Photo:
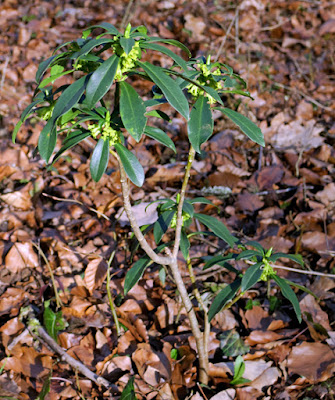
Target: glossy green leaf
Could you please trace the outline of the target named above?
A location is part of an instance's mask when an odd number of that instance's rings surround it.
[[[143,168],[137,159],[136,156],[121,144],[117,143],[114,146],[119,156],[126,173],[130,180],[137,186],[142,186],[144,181],[145,176]]]
[[[136,285],[143,275],[144,272],[147,267],[151,264],[152,264],[152,260],[147,256],[145,256],[140,259],[134,263],[134,264],[131,268],[127,273],[125,278],[124,287],[124,293],[126,296],[128,292]],[[157,253],[161,252],[167,245],[168,244],[163,244],[159,246],[154,250]]]
[[[40,80],[45,72],[52,63],[54,61],[61,56],[59,55],[54,55],[45,60],[40,63],[38,69],[36,73],[35,79],[38,84]]]
[[[96,146],[92,154],[90,164],[90,169],[91,175],[94,181],[97,182],[99,181],[106,170],[108,164],[109,156],[109,141],[102,138],[101,137],[98,141]]]
[[[183,206],[183,210],[182,208],[183,213],[187,213],[190,217],[193,217],[194,215],[194,208],[191,202],[187,199],[185,199]]]
[[[162,68],[153,65],[147,62],[143,63],[139,62],[138,63],[144,70],[150,78],[162,91],[164,95],[173,108],[175,108],[187,121],[189,117],[189,107],[188,102],[185,96],[177,83],[170,77],[166,74]]]
[[[237,255],[236,260],[239,260],[250,259],[256,256],[260,257],[264,256],[262,254],[257,251],[253,250],[244,250],[239,254]]]
[[[71,148],[86,138],[90,136],[90,133],[86,131],[77,130],[72,132],[71,132],[64,141],[62,146],[60,150],[56,153],[52,161],[52,164],[56,162],[64,152]]]
[[[53,152],[56,145],[57,133],[56,128],[55,128],[52,120],[49,120],[42,130],[39,137],[38,144],[38,149],[41,156],[47,163]]]
[[[176,149],[174,143],[166,133],[162,130],[158,128],[149,126],[146,126],[144,131],[145,135],[155,140],[164,145],[172,150],[176,153]]]
[[[60,311],[59,311],[55,313],[50,307],[50,301],[46,301],[44,304],[43,323],[49,335],[57,342],[58,340],[58,332],[61,330],[65,329],[65,322],[62,316],[62,312]]]
[[[105,61],[94,71],[89,80],[87,85],[86,92],[86,97],[85,102],[89,108],[93,108],[98,101],[105,95],[110,88],[113,83],[115,75],[118,65],[119,61],[119,57],[113,55]]]
[[[137,400],[136,393],[135,395],[134,380],[136,378],[132,377],[130,377],[125,387],[122,392],[120,399],[121,400]]]
[[[94,48],[98,46],[107,44],[108,43],[113,43],[114,41],[114,39],[102,38],[98,38],[100,39],[91,39],[86,43],[84,45],[81,49],[72,55],[73,58],[78,58],[81,56],[85,55],[91,51]]]
[[[20,119],[16,125],[13,131],[12,136],[12,140],[14,144],[15,142],[15,141],[17,134],[21,127],[24,121],[35,111],[34,109],[35,105],[39,104],[39,103],[43,102],[43,99],[39,99],[34,101],[25,108],[21,115]]]
[[[193,204],[203,204],[214,205],[211,201],[203,197],[198,197],[188,200]]]
[[[225,268],[230,271],[236,273],[238,276],[240,272],[235,268],[228,263],[227,261],[233,260],[234,259],[234,255],[233,253],[229,253],[229,254],[225,256],[219,255],[211,257],[210,258],[205,264],[203,268],[203,270],[205,270],[215,265],[219,265]]]
[[[287,279],[285,279],[285,282],[289,285],[297,288],[309,294],[314,297],[314,298],[318,300],[319,298],[316,294],[304,286],[301,285],[291,281]]]
[[[301,311],[300,307],[299,302],[296,295],[292,289],[286,281],[278,276],[279,275],[274,274],[272,277],[276,283],[277,283],[280,288],[283,295],[285,297],[291,302],[295,311],[298,320],[301,324],[302,319],[301,315]]]
[[[189,256],[190,243],[186,233],[184,229],[183,228],[181,232],[180,245],[180,249],[182,253],[185,260],[187,260]]]
[[[123,49],[127,55],[129,54],[133,47],[135,43],[135,40],[133,38],[129,38],[121,37],[120,42],[120,44]]]
[[[169,227],[171,223],[172,219],[175,214],[175,211],[173,211],[169,210],[162,213],[157,220],[154,225],[154,231],[153,231],[156,244],[158,244]]]
[[[239,126],[243,133],[247,136],[253,141],[262,146],[265,146],[264,137],[259,127],[253,123],[253,122],[243,115],[235,111],[228,108],[214,108],[219,110],[234,122],[238,126]]]
[[[174,39],[167,39],[156,37],[149,37],[148,43],[149,42],[159,42],[167,44],[170,44],[177,47],[181,49],[187,53],[189,57],[191,57],[191,53],[189,49],[182,43]]]
[[[129,133],[137,142],[140,140],[145,128],[147,120],[145,116],[146,108],[142,99],[131,85],[124,81],[119,83],[120,87],[120,112],[121,118],[125,128]]]
[[[55,121],[61,116],[68,112],[68,111],[78,103],[84,92],[86,88],[88,77],[84,76],[73,83],[65,89],[57,100],[57,101],[52,114],[52,120]]]
[[[256,249],[257,249],[258,252],[262,255],[266,254],[264,252],[264,251],[263,247],[256,241],[249,241],[245,243],[245,246],[250,246]]]
[[[83,34],[88,35],[90,34],[93,29],[97,28],[101,28],[107,31],[107,33],[114,34],[112,35],[117,35],[120,33],[116,28],[115,26],[107,22],[102,22],[102,23],[91,26],[83,32]]]
[[[213,121],[211,109],[209,103],[208,105],[208,100],[205,96],[201,95],[196,102],[193,107],[190,114],[190,118],[188,124],[188,136],[191,144],[198,153],[202,152],[201,151],[200,146],[204,143],[209,139],[213,132]]]
[[[243,292],[248,290],[258,282],[262,274],[262,271],[261,266],[263,265],[262,261],[254,264],[249,267],[248,268],[242,278],[241,289]]]
[[[220,221],[213,217],[203,214],[197,214],[197,213],[193,215],[197,219],[202,223],[209,229],[217,236],[226,242],[230,247],[234,247],[234,244],[239,240],[231,234],[226,226]]]
[[[145,256],[134,263],[134,264],[129,270],[126,275],[124,285],[124,295],[128,295],[127,294],[137,283],[141,278],[142,277],[145,270],[152,262],[152,260],[147,256]]]
[[[38,89],[42,89],[43,88],[49,84],[52,83],[59,78],[66,75],[71,73],[75,71],[74,69],[67,71],[63,71],[44,79],[40,84],[39,83]]]
[[[174,60],[183,70],[187,70],[187,63],[179,56],[169,49],[156,43],[144,42],[139,46],[142,48],[158,51],[168,56]]]
[[[250,380],[243,378],[243,375],[245,371],[245,364],[243,359],[242,356],[238,356],[235,361],[234,366],[234,376],[230,383],[232,385],[238,385],[250,382]]]
[[[146,112],[145,116],[150,116],[163,119],[164,120],[168,122],[172,121],[171,120],[169,116],[167,114],[160,110],[153,110]]]
[[[277,253],[273,253],[269,258],[269,260],[275,263],[279,258],[286,258],[294,261],[299,264],[299,265],[304,266],[304,262],[302,256],[299,254],[295,254]]]
[[[210,322],[216,314],[221,311],[222,308],[231,300],[232,300],[235,295],[239,289],[241,284],[241,279],[237,279],[228,285],[218,293],[218,294],[213,301],[208,313],[208,318]]]

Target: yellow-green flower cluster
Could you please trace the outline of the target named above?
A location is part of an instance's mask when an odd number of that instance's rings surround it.
[[[114,129],[110,126],[110,115],[111,114],[107,113],[105,122],[103,125],[97,124],[88,124],[87,128],[90,132],[93,138],[96,139],[100,135],[105,141],[109,139],[109,145],[112,146],[117,143],[121,143],[121,132]]]
[[[214,79],[213,76],[220,76],[221,72],[219,68],[211,72],[211,65],[207,63],[200,62],[197,64],[202,74],[198,77],[197,82],[198,84],[204,86],[208,86],[216,90],[222,89],[222,84]],[[199,96],[203,95],[208,98],[210,104],[217,103],[215,99],[201,88],[191,83],[187,87],[188,91],[196,100]]]
[[[176,212],[173,217],[171,221],[171,225],[170,225],[172,229],[176,228],[177,220],[177,212]],[[191,218],[189,214],[185,212],[183,212],[182,215],[182,226],[183,226],[185,222]]]
[[[51,118],[53,112],[54,106],[54,104],[49,104],[51,105],[42,108],[37,111],[37,115],[44,120],[47,121]]]
[[[140,46],[137,40],[129,53],[127,55],[119,44],[114,45],[114,51],[120,58],[117,70],[115,76],[115,81],[122,81],[127,78],[126,73],[135,67],[135,62],[141,58],[141,51]]]
[[[266,258],[263,258],[263,264],[264,262],[263,270],[262,274],[260,278],[261,281],[268,281],[271,277],[272,276],[276,273],[269,263]]]

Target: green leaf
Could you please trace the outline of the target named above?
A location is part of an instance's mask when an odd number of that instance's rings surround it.
[[[75,52],[72,56],[74,58],[78,58],[83,55],[85,55],[90,52],[93,48],[99,46],[103,44],[112,43],[114,42],[114,39],[102,38],[98,39],[90,39],[79,51]]]
[[[52,63],[55,60],[61,56],[62,55],[54,55],[45,60],[40,63],[38,69],[36,73],[35,79],[38,84],[40,80],[45,72]]]
[[[147,62],[143,63],[139,61],[138,63],[152,80],[162,91],[164,95],[170,104],[187,120],[189,119],[189,107],[188,102],[185,96],[179,86],[172,78],[167,75],[162,68],[153,65]]]
[[[188,136],[191,144],[198,153],[202,152],[201,151],[200,146],[204,143],[209,139],[213,132],[213,121],[211,109],[205,96],[201,95],[196,102],[193,107],[190,114],[190,118],[188,124]]]
[[[142,258],[135,262],[131,269],[127,272],[125,279],[124,288],[124,294],[126,295],[137,283],[141,278],[142,277],[145,270],[151,263],[152,265],[152,260],[147,256],[142,257]],[[161,252],[167,245],[168,244],[163,244],[159,246],[154,250],[157,253]]]
[[[136,378],[132,377],[128,380],[127,384],[123,390],[121,395],[120,400],[137,400],[136,393],[135,395],[134,380]]]
[[[38,144],[38,149],[41,156],[46,162],[48,162],[53,152],[56,145],[57,136],[57,132],[52,120],[49,120],[42,130],[39,137]]]
[[[124,287],[124,295],[128,295],[127,294],[137,283],[141,278],[142,277],[145,270],[152,262],[152,260],[147,256],[145,256],[134,263],[134,264],[131,268],[127,273],[125,278]]]
[[[186,261],[189,257],[189,255],[190,243],[184,229],[182,229],[181,233],[180,244],[180,248],[184,258]]]
[[[44,381],[41,392],[39,394],[37,398],[37,400],[45,400],[45,399],[47,395],[50,391],[51,382],[52,372],[51,370],[48,375],[45,378],[44,376]]]
[[[120,42],[120,44],[123,49],[127,55],[129,54],[133,47],[135,43],[135,40],[133,38],[129,38],[121,37]]]
[[[153,50],[158,51],[168,56],[174,60],[182,69],[187,71],[187,63],[179,56],[169,49],[156,43],[144,42],[140,44],[141,49],[142,48],[149,49]]]
[[[86,88],[87,81],[89,76],[84,76],[73,83],[65,89],[57,100],[57,101],[52,114],[51,120],[55,122],[58,118],[66,113],[73,107],[78,103]]]
[[[17,134],[21,127],[23,123],[29,116],[31,114],[35,111],[34,109],[35,105],[39,104],[39,103],[43,102],[43,99],[39,99],[39,100],[34,101],[25,108],[21,115],[20,119],[16,125],[13,131],[12,136],[12,140],[14,144],[15,142],[15,141]]]
[[[248,290],[258,282],[262,274],[261,266],[263,265],[263,262],[258,262],[260,263],[256,263],[249,267],[245,273],[242,278],[241,291],[245,292],[246,291]]]
[[[269,258],[269,260],[275,263],[279,258],[286,258],[294,261],[299,264],[299,265],[304,266],[304,262],[302,256],[299,254],[295,254],[277,253],[273,253]]]
[[[154,231],[153,231],[156,244],[158,244],[165,233],[169,227],[171,223],[172,219],[175,214],[175,210],[171,211],[170,210],[162,213],[157,220],[154,225]]]
[[[249,352],[250,348],[248,345],[245,345],[239,334],[239,333],[234,330],[227,330],[229,331],[225,331],[219,336],[220,342],[220,347],[223,353],[226,357],[236,357],[236,356],[245,354]]]
[[[235,254],[231,253],[226,256],[218,255],[210,258],[206,263],[203,268],[203,270],[205,270],[215,265],[218,265],[223,267],[230,271],[235,273],[238,275],[241,273],[227,262],[227,261],[232,260],[234,259],[234,255]]]
[[[228,108],[214,107],[230,118],[235,124],[239,126],[243,133],[249,137],[253,141],[262,146],[265,146],[264,137],[259,127],[256,126],[253,122],[243,115],[235,111]]]
[[[226,242],[230,247],[234,247],[234,244],[239,240],[233,236],[229,231],[227,227],[220,221],[213,217],[207,215],[194,213],[194,217],[197,219],[202,223],[209,229],[217,236]]]
[[[46,86],[51,83],[52,83],[59,78],[66,75],[71,73],[75,71],[73,68],[72,70],[60,72],[56,74],[52,75],[49,77],[45,79],[39,84],[38,89],[44,88]]]
[[[62,312],[60,311],[59,310],[56,314],[50,307],[50,301],[46,301],[44,304],[43,322],[46,329],[49,335],[57,342],[58,336],[58,332],[64,329],[65,329],[65,322],[62,316]]]
[[[114,34],[112,35],[117,35],[120,33],[116,28],[115,26],[107,22],[102,22],[102,23],[95,25],[91,26],[83,32],[84,35],[88,35],[86,37],[90,34],[93,29],[97,28],[101,28],[107,31],[107,33]]]
[[[293,286],[313,296],[315,299],[319,299],[319,297],[313,292],[307,288],[301,285],[291,281],[287,279],[285,279],[285,281],[288,285]]]
[[[109,154],[109,141],[102,138],[101,137],[98,141],[96,146],[92,154],[90,164],[90,169],[91,175],[94,181],[97,182],[99,181],[106,170],[108,164]]]
[[[218,293],[218,294],[215,298],[210,308],[208,314],[208,318],[210,322],[216,314],[221,311],[222,308],[231,300],[232,300],[235,295],[239,289],[241,284],[241,279],[237,279],[228,285]]]
[[[257,249],[258,252],[263,256],[265,255],[264,250],[262,246],[256,241],[249,241],[245,243],[245,246],[250,246],[256,249]]]
[[[189,49],[182,43],[174,39],[167,39],[156,37],[149,37],[149,40],[146,42],[159,42],[163,43],[170,44],[177,47],[181,49],[187,53],[189,57],[191,57],[191,53]]]
[[[189,200],[192,204],[196,204],[198,203],[203,204],[214,205],[211,201],[203,197],[197,197]]]
[[[253,250],[245,250],[241,252],[241,253],[237,255],[236,260],[239,260],[250,259],[254,257],[262,257],[263,255],[257,251]]]
[[[86,138],[90,136],[90,133],[86,131],[77,130],[72,132],[71,132],[64,141],[62,146],[60,150],[56,153],[52,161],[52,164],[56,162],[65,151],[71,148]]]
[[[178,360],[179,352],[178,354],[178,349],[174,348],[172,349],[171,349],[170,353],[170,357],[175,360]]]
[[[155,140],[164,145],[172,150],[176,153],[176,149],[174,143],[166,133],[162,130],[158,128],[149,126],[146,126],[144,132],[147,136]]]
[[[110,88],[113,83],[115,75],[118,65],[119,61],[119,57],[113,55],[105,61],[94,71],[89,80],[87,85],[86,92],[86,97],[85,102],[89,108],[93,108],[98,101],[105,95]]]
[[[242,377],[245,371],[245,364],[243,359],[242,356],[238,356],[235,361],[234,368],[234,376],[230,383],[232,385],[237,385],[249,382],[251,381],[247,379],[245,379]]]
[[[277,283],[280,288],[283,295],[285,297],[291,302],[295,311],[297,318],[300,323],[302,322],[301,311],[298,299],[294,292],[286,281],[278,276],[278,275],[273,274],[272,277],[276,283]]]
[[[139,142],[144,131],[146,125],[147,119],[145,116],[146,108],[142,99],[131,85],[124,81],[119,83],[120,87],[120,112],[121,118],[125,128],[134,139]]]
[[[169,116],[167,114],[160,110],[153,110],[146,112],[145,116],[150,116],[163,119],[164,120],[168,122],[172,121],[171,120]]]
[[[143,168],[137,159],[135,155],[122,145],[123,144],[115,143],[114,147],[119,156],[126,173],[130,180],[137,186],[142,186],[144,181],[145,176]]]

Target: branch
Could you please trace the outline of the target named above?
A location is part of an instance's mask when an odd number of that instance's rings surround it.
[[[183,206],[185,198],[186,190],[190,175],[190,172],[195,155],[195,150],[191,145],[188,156],[188,160],[186,168],[183,182],[182,187],[180,193],[180,197],[178,205],[177,214],[176,228],[175,233],[175,242],[173,252],[173,257],[176,258],[179,250],[181,235],[182,223],[183,225],[182,214]]]
[[[132,229],[141,247],[150,258],[154,262],[160,265],[170,265],[173,261],[172,257],[161,256],[155,253],[145,238],[137,222],[132,210],[130,199],[130,192],[129,185],[126,173],[119,157],[117,153],[113,151],[113,155],[117,158],[119,165],[120,172],[121,178],[120,183],[121,181],[122,192],[124,203],[124,208],[130,223]]]

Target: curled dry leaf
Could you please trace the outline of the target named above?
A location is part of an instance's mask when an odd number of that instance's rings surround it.
[[[25,243],[15,243],[11,248],[7,254],[5,258],[5,262],[6,268],[14,274],[26,268],[36,268],[38,265],[38,257],[34,250],[33,245],[27,242]]]
[[[91,261],[90,261],[86,268],[84,277],[84,281],[88,290],[89,290],[90,294],[92,294],[94,290],[95,289],[101,285],[105,279],[107,272],[107,265],[105,261],[100,259],[101,258],[98,258]]]
[[[215,395],[210,399],[214,400],[235,400],[236,390],[231,388],[220,392]]]

